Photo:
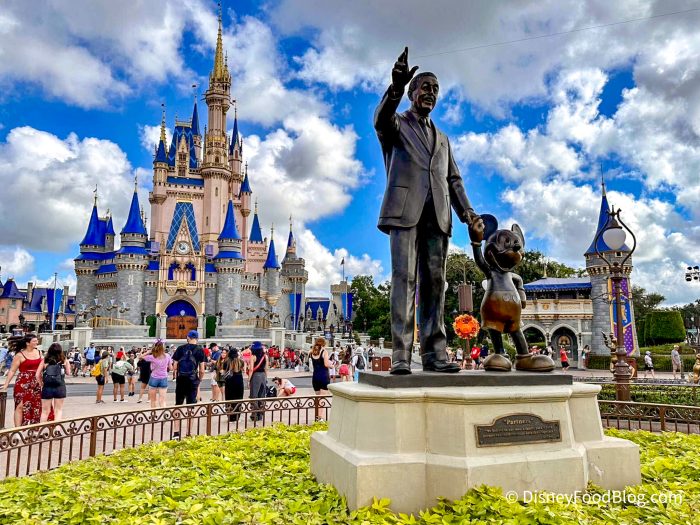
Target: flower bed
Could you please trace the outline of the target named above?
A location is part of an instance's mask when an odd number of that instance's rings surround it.
[[[459,501],[442,503],[417,517],[391,513],[389,501],[383,499],[355,512],[348,512],[343,501],[332,487],[317,485],[309,472],[309,435],[324,427],[320,424],[313,427],[292,427],[280,426],[216,437],[201,437],[140,447],[67,465],[51,472],[0,483],[0,523],[45,524],[71,523],[168,524],[218,524],[237,523],[264,524],[483,523],[544,524],[567,523],[595,524],[612,523],[694,523],[700,511],[700,437],[669,433],[658,435],[641,432],[608,432],[641,444],[643,484],[627,491],[627,503],[528,503],[508,501],[498,489],[483,487],[471,490]],[[656,496],[673,494],[670,503],[651,503]],[[590,499],[604,498],[605,492],[592,488],[587,493]]]

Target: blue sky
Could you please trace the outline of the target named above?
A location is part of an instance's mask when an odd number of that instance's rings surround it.
[[[389,81],[391,66],[405,44],[409,46],[409,62],[437,74],[443,90],[433,119],[449,136],[475,210],[495,214],[503,223],[518,222],[525,230],[528,245],[572,266],[583,266],[582,254],[591,242],[599,208],[601,170],[605,175],[610,197],[639,236],[633,281],[665,295],[669,304],[696,300],[699,288],[685,285],[683,268],[700,262],[698,215],[700,159],[700,1],[585,2],[470,2],[448,1],[324,2],[276,0],[267,3],[223,1],[224,44],[227,51],[254,196],[260,200],[261,223],[268,232],[273,221],[285,237],[290,212],[310,274],[309,291],[322,292],[340,277],[340,260],[345,256],[347,275],[371,274],[379,281],[389,273],[388,239],[375,228],[386,176],[372,123],[373,111]],[[111,209],[118,230],[124,221],[135,174],[143,204],[150,186],[153,141],[157,139],[161,103],[165,103],[169,128],[177,117],[190,118],[195,82],[205,91],[216,37],[216,3],[208,0],[135,2],[79,1],[28,6],[16,0],[0,15],[0,259],[2,278],[48,280],[55,270],[64,284],[75,283],[71,267],[88,220],[94,185],[98,183],[101,213]],[[457,250],[467,245],[466,228],[457,225],[451,242]],[[200,101],[201,126],[206,123],[206,106]]]

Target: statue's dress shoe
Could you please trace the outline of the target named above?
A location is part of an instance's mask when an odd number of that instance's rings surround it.
[[[458,364],[440,360],[436,360],[425,363],[423,366],[423,371],[428,371],[444,373],[456,373],[460,371],[460,367]]]
[[[393,361],[391,369],[389,374],[396,375],[406,375],[411,374],[410,362],[405,361],[401,360]]]
[[[515,365],[516,370],[534,372],[549,372],[553,371],[555,367],[555,363],[549,356],[529,353],[530,354],[517,355]]]
[[[510,371],[512,366],[510,360],[503,354],[492,354],[485,358],[482,364],[483,369],[487,371]]]

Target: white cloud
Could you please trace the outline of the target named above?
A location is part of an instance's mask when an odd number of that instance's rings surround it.
[[[3,198],[0,204],[0,238],[5,245],[17,244],[33,250],[61,251],[80,241],[85,233],[93,202],[93,190],[97,184],[101,215],[105,214],[107,206],[111,208],[117,233],[125,221],[133,189],[133,170],[124,152],[113,142],[90,137],[81,139],[73,133],[63,140],[52,134],[26,126],[12,129],[4,143],[0,143],[0,185],[3,189]],[[147,204],[147,196],[142,191],[139,202]]]
[[[32,271],[35,259],[27,250],[19,246],[10,247],[0,245],[0,276],[4,282],[9,278],[26,274]]]
[[[138,126],[140,142],[144,149],[153,154],[160,140],[161,129],[159,125],[140,125]],[[172,135],[170,128],[166,127],[166,152],[171,141]]]
[[[305,259],[307,270],[309,274],[309,279],[306,288],[306,296],[328,296],[331,284],[337,284],[342,278],[342,268],[340,264],[343,258],[345,259],[345,275],[352,277],[360,275],[371,275],[376,283],[381,282],[386,278],[380,261],[372,259],[368,254],[363,254],[359,257],[351,255],[346,248],[338,248],[332,252],[320,242],[310,230],[304,229],[296,234],[299,255]]]

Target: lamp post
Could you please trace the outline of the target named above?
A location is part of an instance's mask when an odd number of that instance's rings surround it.
[[[224,312],[220,311],[215,315],[218,317],[218,326],[222,326],[222,321],[223,313]]]
[[[698,266],[688,266],[685,275],[685,280],[689,282],[692,281],[700,281],[700,267]]]
[[[607,264],[610,272],[615,303],[615,309],[617,322],[616,327],[616,354],[617,360],[613,373],[616,384],[616,400],[621,401],[630,401],[630,380],[632,375],[624,345],[624,329],[622,317],[623,312],[621,294],[621,288],[624,277],[624,265],[631,256],[635,249],[637,244],[635,235],[620,218],[620,210],[613,207],[608,213],[608,219],[604,228],[598,232],[594,241],[597,256]],[[633,240],[633,246],[621,261],[615,259],[611,256],[607,257],[599,251],[598,242],[601,236],[606,245],[615,253],[624,246],[626,237],[625,231],[631,235]]]

